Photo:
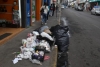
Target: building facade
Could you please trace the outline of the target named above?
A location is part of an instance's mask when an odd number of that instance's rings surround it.
[[[89,0],[90,4],[90,10],[95,6],[100,5],[100,0]]]

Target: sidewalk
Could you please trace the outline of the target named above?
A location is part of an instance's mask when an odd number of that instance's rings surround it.
[[[34,26],[27,28],[18,34],[10,40],[3,45],[0,46],[0,67],[56,67],[57,55],[57,49],[53,49],[51,53],[46,55],[50,56],[50,59],[43,62],[43,65],[38,65],[34,64],[28,60],[24,60],[24,59],[20,61],[16,64],[13,64],[12,60],[13,60],[15,56],[16,55],[11,53],[15,52],[19,52],[20,50],[20,48],[19,48],[21,45],[22,38],[23,39],[27,37],[27,33],[29,33],[33,31],[35,29],[41,26],[41,23],[39,22],[34,22]],[[50,27],[55,25],[58,24],[58,20],[57,22],[58,18],[58,16],[56,19],[56,14],[55,16],[49,17],[48,21],[47,22],[47,26],[49,26]]]

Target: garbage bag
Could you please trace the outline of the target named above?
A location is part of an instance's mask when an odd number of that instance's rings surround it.
[[[44,51],[45,52],[46,51],[46,47],[42,46],[36,46],[35,49],[35,51]]]
[[[36,31],[31,32],[36,36],[38,36],[40,34]]]
[[[33,59],[34,60],[30,59],[31,62],[37,64],[42,65],[42,64],[39,60]]]
[[[51,52],[49,43],[47,41],[43,40],[42,40],[39,45],[39,46],[43,46],[46,47],[46,52]]]
[[[48,34],[44,32],[43,31],[40,35],[43,37],[45,37],[52,41],[53,41],[53,38]]]
[[[37,38],[39,41],[44,40],[48,42],[50,46],[52,46],[54,41],[51,41],[49,38],[41,36],[40,34],[38,37],[37,35]],[[53,35],[47,34],[50,35],[51,38],[52,36]]]
[[[68,54],[65,52],[61,52],[63,53],[58,54],[57,63],[57,67],[68,67]]]
[[[43,26],[41,27],[40,27],[34,30],[35,32],[36,30],[39,34],[42,33],[45,29],[49,29],[49,27],[47,26]]]
[[[58,51],[63,52],[68,50],[69,39],[68,30],[69,30],[68,26],[57,25],[52,27],[51,27],[50,31],[51,31],[56,40],[55,43],[57,46],[58,44]]]
[[[31,55],[32,60],[36,59],[37,60],[41,62],[45,61],[44,60],[45,52],[43,51],[37,51]]]

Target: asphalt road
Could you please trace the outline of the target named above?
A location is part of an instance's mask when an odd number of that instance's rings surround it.
[[[100,16],[91,15],[91,13],[85,11],[81,12],[83,11],[77,11],[71,8],[67,8],[69,9],[63,9],[62,12],[62,16],[66,17],[66,19],[70,22],[68,23],[69,25],[71,37],[70,38],[69,51],[68,55],[69,67],[100,67]]]

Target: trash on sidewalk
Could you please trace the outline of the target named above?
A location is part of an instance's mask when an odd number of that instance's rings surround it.
[[[58,58],[57,61],[58,59],[57,63],[57,67],[68,67],[68,56],[66,52],[61,52],[63,53],[58,53]]]
[[[58,47],[58,51],[63,52],[63,51],[67,51],[69,43],[69,28],[67,23],[64,18],[62,19],[61,20],[60,24],[59,24],[55,26],[51,27],[50,31],[51,31],[53,36],[54,36],[56,40],[55,43]]]
[[[55,38],[55,43],[58,47],[58,52],[57,63],[57,67],[68,67],[68,57],[67,53],[69,44],[69,39],[70,35],[69,33],[68,20],[67,22],[65,18],[61,18],[60,22],[61,23],[55,26],[51,27],[50,32],[51,30],[52,34]]]
[[[44,59],[45,60],[47,60],[51,58],[49,56],[45,56]]]
[[[20,60],[22,60],[22,58],[15,58],[13,61],[12,59],[13,63],[14,64],[15,64]]]
[[[17,53],[18,54],[13,61],[14,65],[15,64],[20,60],[24,59],[28,59],[33,63],[37,64],[42,65],[42,64],[44,60],[48,60],[50,57],[49,56],[45,56],[46,53],[50,53],[51,51],[51,47],[53,44],[54,40],[52,36],[50,35],[52,34],[51,31],[50,31],[48,26],[44,26],[42,27],[38,30],[39,31],[34,30],[31,32],[27,34],[27,38],[26,39],[22,39],[22,46],[20,46],[20,51],[21,49],[20,53],[14,52],[13,54]]]

